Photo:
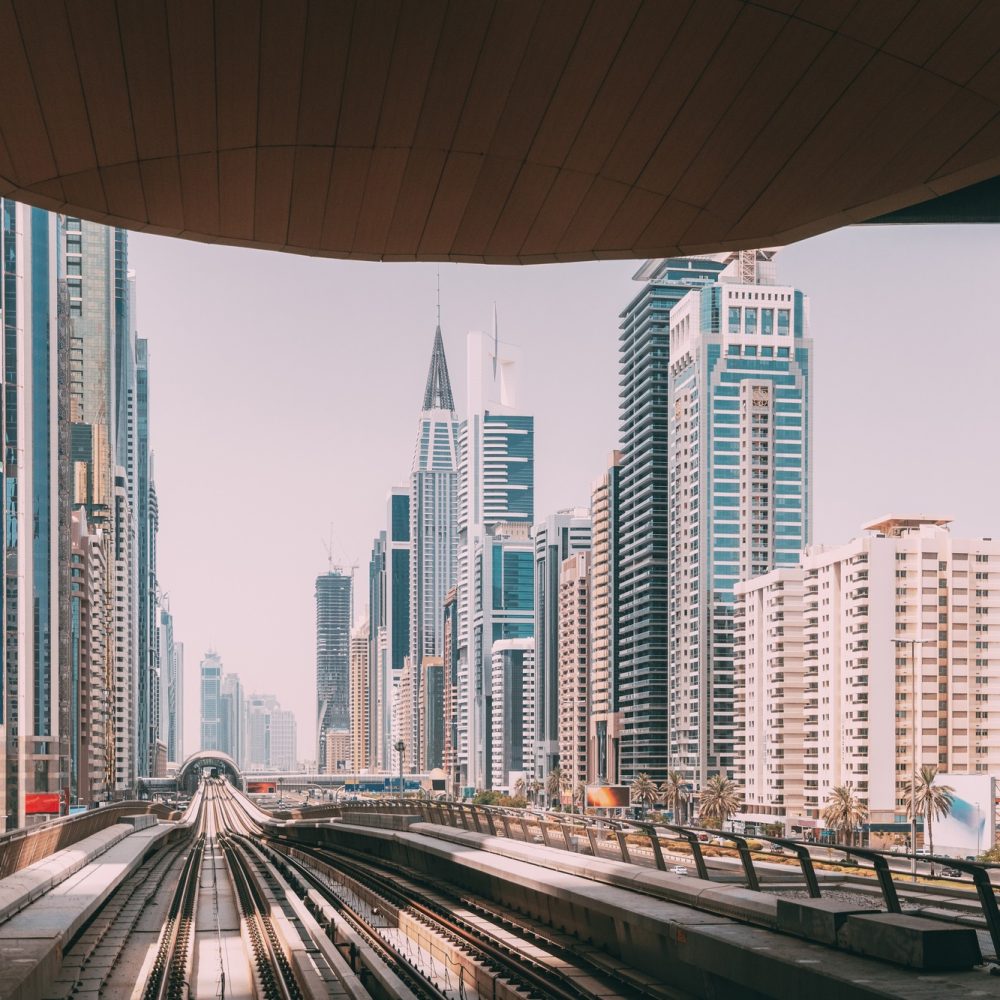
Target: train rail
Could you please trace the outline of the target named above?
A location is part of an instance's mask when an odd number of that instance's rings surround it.
[[[192,957],[194,913],[199,878],[204,850],[205,835],[201,832],[187,859],[171,903],[161,939],[150,974],[142,994],[144,1000],[183,1000],[189,981]]]
[[[481,903],[465,895],[454,899],[443,896],[438,889],[419,884],[419,875],[394,866],[391,874],[371,863],[318,848],[295,848],[302,857],[311,858],[363,886],[382,903],[374,907],[384,913],[404,911],[453,945],[474,955],[493,978],[506,984],[509,990],[528,997],[551,997],[557,1000],[588,1000],[593,997],[631,999],[646,996],[665,997],[671,995],[660,986],[633,974],[628,979],[569,946],[569,939],[558,941],[555,932],[543,933],[539,926],[518,916]],[[309,883],[330,898],[332,886],[310,870],[308,861],[286,856],[291,867],[304,876]],[[352,908],[341,895],[338,900],[343,907]],[[364,919],[355,904],[354,916]]]

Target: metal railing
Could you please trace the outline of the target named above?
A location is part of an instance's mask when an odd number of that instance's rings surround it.
[[[663,849],[663,840],[682,840],[690,851],[698,879],[711,881],[704,848],[721,846],[736,853],[747,888],[760,892],[760,878],[753,855],[765,854],[751,847],[751,841],[764,842],[794,855],[810,898],[823,897],[811,848],[822,848],[871,863],[886,912],[901,913],[896,882],[889,860],[899,859],[916,860],[969,874],[996,954],[1000,958],[1000,908],[989,872],[1000,868],[998,864],[874,849],[836,843],[812,844],[781,837],[737,834],[733,832],[701,827],[510,808],[443,799],[429,800],[415,797],[354,801],[341,805],[341,814],[364,810],[418,813],[423,821],[479,833],[579,852],[579,846],[584,840],[595,857],[634,863],[630,846],[638,846],[634,838],[645,838],[655,867],[662,872],[670,870]],[[606,858],[609,847],[619,858]],[[935,876],[940,880],[956,882],[954,878]],[[733,844],[731,849],[717,842],[721,840]]]

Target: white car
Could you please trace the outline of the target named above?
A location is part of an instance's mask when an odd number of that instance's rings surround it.
[[[670,872],[677,875],[688,875],[689,871],[687,867],[682,865],[675,865],[669,868]]]

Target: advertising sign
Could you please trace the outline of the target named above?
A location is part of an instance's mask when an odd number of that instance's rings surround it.
[[[985,774],[969,774],[939,773],[934,784],[940,786],[950,786],[953,790],[952,804],[949,814],[943,818],[933,820],[933,837],[935,854],[962,858],[986,852],[995,845],[994,803],[995,797],[995,779]],[[930,846],[927,842],[925,833],[925,846]]]
[[[26,806],[25,810],[27,815],[59,815],[62,796],[58,793],[27,793],[26,798]]]
[[[586,790],[586,803],[588,808],[628,808],[630,804],[630,788],[625,785],[587,785]]]
[[[247,794],[274,794],[276,791],[276,783],[269,781],[247,781]]]

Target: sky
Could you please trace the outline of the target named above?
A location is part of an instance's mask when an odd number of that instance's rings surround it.
[[[137,272],[138,330],[150,343],[153,466],[159,503],[158,576],[185,648],[185,754],[198,748],[199,661],[213,647],[250,692],[273,693],[298,719],[298,758],[312,758],[315,733],[314,580],[326,567],[330,539],[335,565],[357,565],[356,587],[365,592],[371,540],[384,525],[387,490],[407,482],[434,332],[437,272],[440,268],[442,329],[459,416],[465,416],[465,334],[490,329],[495,301],[502,338],[523,349],[522,406],[536,421],[536,520],[563,507],[589,504],[590,489],[617,443],[617,316],[641,286],[631,279],[641,261],[503,267],[462,264],[388,264],[320,259],[130,234],[130,265]],[[1000,246],[996,226],[961,227],[854,227],[805,241],[778,252],[776,277],[808,294],[814,354],[814,542],[838,543],[854,536],[862,523],[890,511],[953,516],[956,535],[1000,534],[997,494],[1000,477],[997,309],[990,303],[1000,275]]]

